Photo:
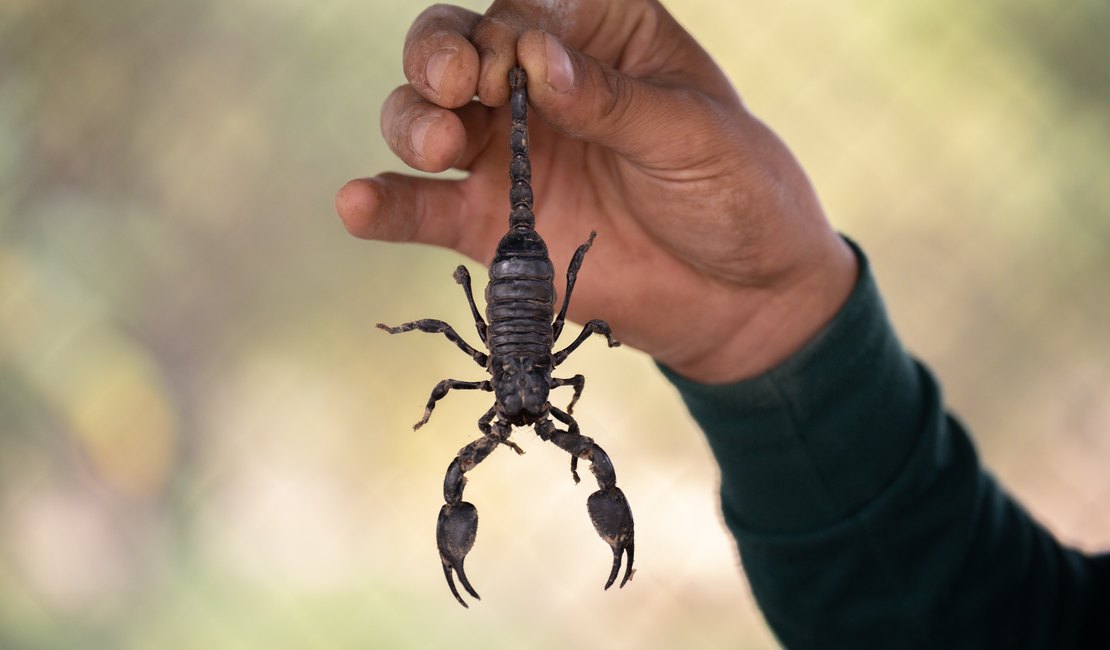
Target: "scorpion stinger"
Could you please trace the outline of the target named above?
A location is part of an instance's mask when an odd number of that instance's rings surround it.
[[[462,499],[467,474],[502,444],[521,454],[523,450],[508,439],[514,427],[533,425],[538,436],[570,453],[572,478],[578,483],[577,463],[581,459],[589,461],[599,489],[588,497],[587,509],[596,531],[613,549],[614,560],[605,588],[615,583],[623,558],[627,558],[621,588],[633,577],[634,535],[632,512],[622,491],[616,485],[615,471],[607,453],[590,438],[582,435],[571,414],[584,388],[585,377],[556,378],[552,371],[593,334],[604,334],[611,348],[619,345],[606,321],[590,319],[574,342],[555,354],[553,347],[562,330],[573,287],[586,254],[596,237],[595,232],[577,249],[569,265],[565,295],[560,311],[555,315],[554,269],[545,243],[535,228],[528,145],[526,75],[518,65],[509,72],[512,125],[510,136],[510,206],[509,229],[496,247],[485,292],[487,318],[483,320],[472,295],[470,273],[460,265],[452,276],[464,289],[481,342],[490,350],[488,355],[470,346],[450,325],[440,320],[423,319],[393,327],[377,325],[392,334],[416,330],[443,334],[489,372],[492,378],[484,381],[442,380],[434,388],[416,430],[429,420],[437,401],[456,389],[492,391],[496,402],[477,422],[483,435],[461,449],[448,467],[444,480],[444,501],[436,526],[437,544],[446,580],[454,597],[467,608],[455,585],[455,575],[470,596],[479,597],[464,572],[464,560],[474,544],[478,523],[477,508]],[[551,389],[570,385],[574,392],[566,412],[552,406],[548,399]],[[568,427],[559,430],[551,418]]]

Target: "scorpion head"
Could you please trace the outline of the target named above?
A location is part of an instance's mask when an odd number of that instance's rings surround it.
[[[508,357],[492,368],[492,382],[501,415],[513,425],[522,426],[535,423],[547,411],[550,380],[550,366],[547,360],[540,361],[527,357]]]

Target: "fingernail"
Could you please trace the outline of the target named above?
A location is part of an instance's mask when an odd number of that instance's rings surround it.
[[[427,60],[425,68],[425,78],[428,85],[434,92],[439,93],[445,72],[450,59],[454,52],[451,48],[443,48],[432,54]]]
[[[416,120],[413,124],[410,133],[410,145],[416,154],[422,157],[425,157],[424,147],[426,138],[430,127],[436,120],[437,116],[426,116]]]
[[[557,92],[564,93],[570,90],[574,84],[574,69],[569,55],[564,47],[552,35],[544,33],[547,64],[547,84]]]

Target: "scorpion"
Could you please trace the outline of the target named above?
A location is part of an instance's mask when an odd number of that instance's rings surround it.
[[[596,236],[595,230],[575,252],[567,270],[566,289],[560,311],[555,315],[554,269],[545,242],[535,229],[527,121],[526,72],[518,65],[509,70],[511,115],[510,150],[510,227],[495,249],[485,293],[487,325],[475,304],[469,271],[464,265],[458,266],[452,277],[463,289],[473,315],[477,332],[489,355],[470,346],[447,322],[431,319],[417,320],[393,327],[378,323],[377,327],[393,334],[414,331],[442,334],[488,371],[492,378],[483,381],[441,380],[434,388],[415,431],[428,422],[437,402],[453,390],[480,390],[494,392],[495,403],[477,422],[482,436],[460,449],[447,468],[443,488],[445,503],[437,516],[436,539],[445,577],[453,596],[464,607],[469,607],[455,586],[454,573],[470,596],[481,599],[464,572],[464,561],[476,538],[478,519],[476,506],[462,499],[467,474],[502,444],[523,455],[524,451],[509,438],[513,427],[533,426],[536,435],[570,453],[572,479],[579,483],[578,460],[589,460],[599,488],[587,498],[587,511],[596,530],[613,551],[613,565],[604,589],[609,589],[617,578],[624,554],[628,559],[620,588],[633,576],[634,536],[632,512],[623,491],[616,485],[615,471],[608,454],[589,437],[582,435],[572,413],[585,385],[581,373],[567,379],[553,377],[553,371],[593,333],[604,335],[610,348],[620,345],[605,320],[588,320],[578,337],[562,351],[553,351],[564,325],[566,314],[579,269]],[[565,412],[548,401],[551,389],[570,385],[574,392]],[[567,427],[558,429],[552,418]]]

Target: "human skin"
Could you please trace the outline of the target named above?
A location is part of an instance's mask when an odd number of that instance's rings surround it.
[[[389,147],[410,167],[427,173],[459,168],[468,174],[460,181],[388,173],[349,181],[336,195],[336,208],[348,231],[359,237],[383,241],[424,243],[451,248],[487,266],[508,222],[508,70],[517,62],[526,69],[531,110],[530,135],[537,228],[548,243],[556,269],[563,268],[592,229],[599,233],[578,278],[568,316],[575,320],[606,319],[621,342],[640,349],[684,377],[706,383],[728,383],[757,376],[788,358],[829,322],[854,287],[857,271],[855,255],[829,224],[805,172],[779,138],[748,111],[718,65],[660,4],[651,0],[589,0],[555,3],[498,0],[483,14],[448,5],[431,6],[416,19],[404,42],[403,67],[408,82],[389,94],[381,110],[381,131]]]

